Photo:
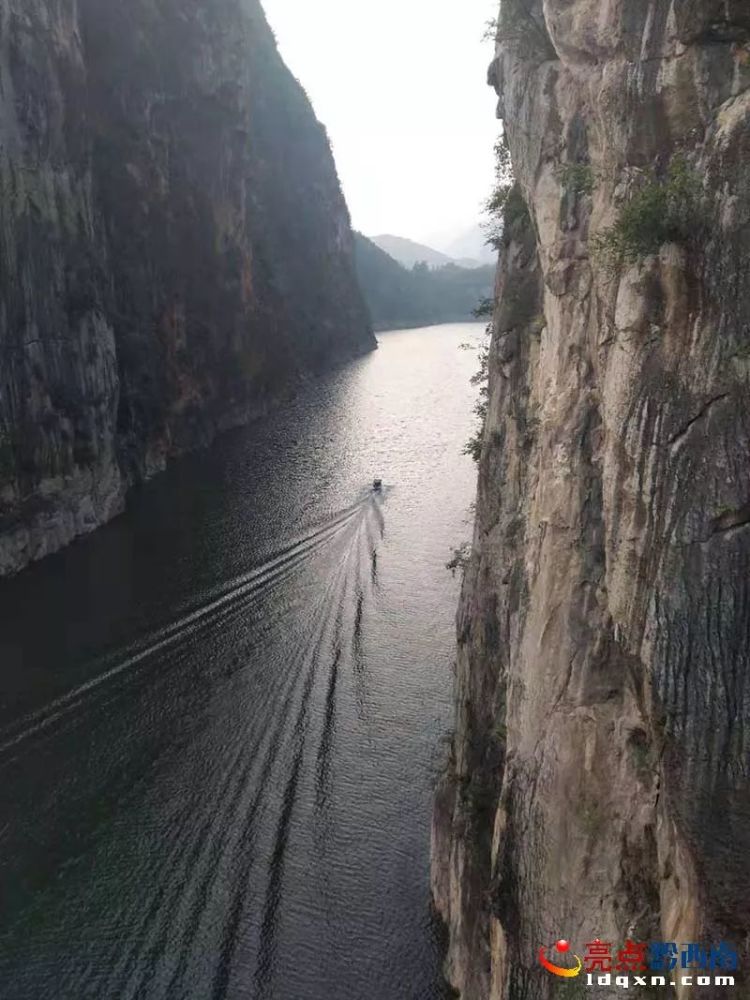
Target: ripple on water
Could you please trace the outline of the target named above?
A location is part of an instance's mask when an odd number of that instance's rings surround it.
[[[457,347],[482,329],[473,324],[382,334],[380,351],[315,383],[265,421],[226,436],[211,452],[187,457],[133,496],[128,515],[0,588],[0,751],[3,926],[0,932],[0,979],[12,1000],[271,998],[409,1000],[441,997],[440,956],[428,903],[429,819],[437,747],[451,716],[451,665],[457,584],[443,568],[452,548],[471,536],[466,514],[474,489],[474,466],[460,453],[473,425],[472,354]],[[382,495],[367,488],[376,475],[385,479]]]

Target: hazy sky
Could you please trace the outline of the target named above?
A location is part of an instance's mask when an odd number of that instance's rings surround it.
[[[320,120],[327,126],[355,227],[370,235],[391,233],[433,243],[439,234],[462,232],[476,223],[493,180],[493,144],[500,127],[494,116],[496,98],[486,83],[486,69],[492,56],[492,46],[481,40],[485,23],[495,15],[498,0],[262,0],[286,62],[308,92]]]

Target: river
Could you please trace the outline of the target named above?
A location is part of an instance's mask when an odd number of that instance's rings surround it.
[[[440,936],[428,904],[431,793],[452,717],[452,666],[458,581],[444,568],[453,548],[468,539],[476,470],[461,451],[474,426],[476,354],[458,345],[481,340],[481,326],[470,324],[380,334],[378,351],[304,387],[297,396],[252,426],[227,434],[210,450],[185,457],[132,495],[126,515],[0,587],[0,996],[9,1000],[267,1000],[434,1000],[442,996]],[[375,475],[385,480],[381,496],[370,489]]]

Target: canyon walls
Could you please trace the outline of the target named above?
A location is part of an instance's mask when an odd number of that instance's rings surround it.
[[[354,272],[352,232],[326,135],[299,84],[285,68],[258,0],[0,0],[0,574],[12,572],[101,524],[122,509],[127,486],[160,470],[171,456],[211,441],[216,433],[257,415],[306,376],[375,346]]]
[[[729,943],[739,954],[735,993],[743,997],[750,985],[750,429],[750,9],[738,0],[503,0],[490,82],[496,87],[516,181],[505,201],[505,229],[489,363],[489,404],[480,460],[475,539],[459,609],[455,736],[448,771],[437,793],[433,835],[433,895],[450,931],[447,974],[465,1000],[541,1000],[588,995],[582,983],[557,979],[539,966],[538,950],[565,936],[580,950],[597,937],[619,948],[626,941]],[[676,996],[722,997],[726,987],[677,985]],[[597,996],[620,996],[622,989],[601,987]]]

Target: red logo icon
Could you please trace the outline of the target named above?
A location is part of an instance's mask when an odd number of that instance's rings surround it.
[[[539,952],[539,960],[541,965],[549,972],[557,976],[567,978],[573,978],[578,976],[583,968],[582,960],[576,955],[571,956],[576,960],[576,967],[574,968],[559,965],[551,961],[547,956],[547,950],[543,945]],[[566,955],[570,950],[570,945],[568,941],[564,939],[560,939],[555,943],[554,950],[562,955]]]

